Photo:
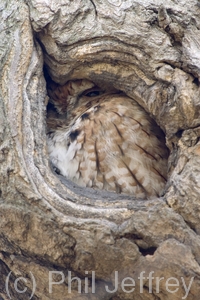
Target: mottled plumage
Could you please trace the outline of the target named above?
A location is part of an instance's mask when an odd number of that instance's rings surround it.
[[[166,182],[167,172],[167,168],[168,150],[165,144],[164,134],[154,121],[137,102],[122,93],[111,91],[103,91],[87,80],[78,80],[69,82],[63,86],[52,84],[49,89],[49,94],[52,102],[57,110],[57,114],[50,113],[47,119],[48,131],[48,147],[50,160],[54,166],[62,175],[83,187],[89,187],[130,194],[137,198],[152,198],[162,194]]]

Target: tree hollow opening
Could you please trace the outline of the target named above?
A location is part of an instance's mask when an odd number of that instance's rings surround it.
[[[67,187],[72,186],[80,192],[88,191],[92,199],[94,194],[104,196],[113,200],[116,196],[121,199],[148,200],[163,196],[167,180],[167,174],[169,151],[166,145],[165,134],[155,121],[135,99],[129,96],[121,89],[117,89],[115,85],[106,80],[92,80],[82,77],[70,79],[63,84],[53,81],[45,69],[45,77],[47,84],[47,93],[49,97],[47,108],[47,140],[50,163],[53,172]]]

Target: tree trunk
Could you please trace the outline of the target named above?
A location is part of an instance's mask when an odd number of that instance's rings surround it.
[[[100,0],[82,1],[0,0],[1,12],[1,35],[0,142],[0,203],[1,207],[0,214],[0,299],[110,299],[114,300],[139,299],[199,299],[200,263],[200,179],[200,126],[200,90],[199,86],[200,68],[200,1],[175,0],[157,1]],[[163,198],[140,201],[127,196],[81,188],[54,174],[49,164],[46,142],[46,106],[48,101],[43,66],[54,81],[62,84],[69,80],[85,78],[101,84],[107,84],[121,90],[140,104],[155,120],[165,133],[167,145],[170,150],[168,180]]]

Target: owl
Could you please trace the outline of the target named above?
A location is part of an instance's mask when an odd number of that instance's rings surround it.
[[[51,162],[57,172],[82,187],[87,187],[132,195],[136,199],[151,199],[162,195],[167,179],[167,162],[169,153],[165,143],[165,137],[163,132],[145,110],[135,101],[122,92],[112,89],[103,89],[97,86],[91,81],[84,79],[69,81],[62,86],[52,82],[48,84],[48,91],[50,99],[50,109],[47,116],[47,140],[49,156]]]

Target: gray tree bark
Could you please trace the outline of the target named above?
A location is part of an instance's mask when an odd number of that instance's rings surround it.
[[[0,241],[0,299],[110,299],[115,300],[138,299],[199,299],[200,289],[200,144],[200,90],[199,86],[200,70],[200,3],[196,0],[158,0],[153,2],[148,0],[79,0],[75,1],[25,0],[0,0],[0,34],[1,40],[0,55],[1,59],[0,80]],[[148,201],[137,201],[132,198],[109,193],[82,189],[53,173],[49,164],[46,143],[46,105],[48,100],[43,72],[43,65],[54,80],[62,84],[71,79],[87,78],[95,82],[112,85],[137,101],[156,121],[166,134],[167,145],[170,150],[168,182],[163,197]]]

